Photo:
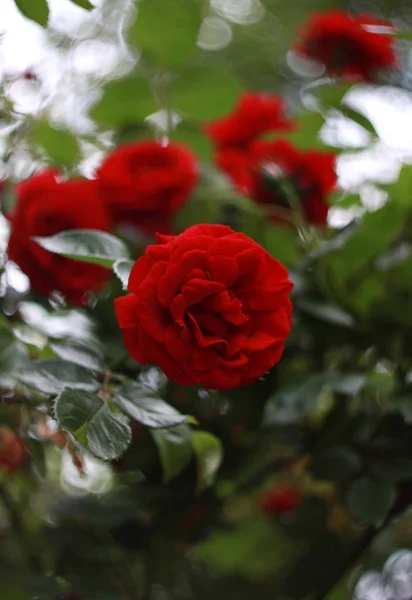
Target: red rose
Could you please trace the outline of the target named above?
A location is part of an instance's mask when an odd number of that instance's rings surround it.
[[[291,205],[288,199],[290,192],[298,202],[307,221],[316,225],[326,225],[328,210],[327,196],[335,189],[337,179],[335,169],[336,156],[332,153],[312,150],[304,151],[297,148],[285,140],[278,140],[273,142],[257,142],[251,146],[250,154],[246,156],[233,150],[222,150],[219,155],[219,165],[231,178],[241,192],[249,195],[257,202],[289,209]],[[278,217],[274,216],[272,220],[279,221]]]
[[[33,177],[17,186],[17,203],[11,218],[11,234],[8,246],[8,257],[17,264],[29,278],[33,289],[45,295],[57,290],[64,294],[68,302],[75,304],[83,304],[86,291],[100,289],[109,276],[109,271],[102,267],[74,261],[47,251],[31,239],[35,236],[50,236],[65,230],[78,229],[93,229],[108,231],[110,223],[108,213],[102,205],[94,181],[80,180],[60,181],[57,172],[50,169]]]
[[[376,80],[377,71],[386,68],[396,68],[395,46],[393,36],[388,35],[388,28],[393,28],[392,24],[367,15],[350,15],[341,10],[332,10],[326,12],[313,14],[301,33],[301,38],[294,48],[297,53],[305,55],[324,64],[329,74],[334,75],[359,78],[368,81]]]
[[[28,459],[28,454],[25,446],[21,439],[10,429],[6,427],[0,427],[0,467],[8,473],[12,473],[19,467],[26,463]]]
[[[294,510],[302,503],[302,493],[295,486],[284,484],[279,484],[265,494],[261,501],[261,506],[263,511],[269,514],[276,515],[281,515],[292,512]]]
[[[214,141],[218,148],[224,148],[231,147],[240,150],[247,150],[250,144],[264,134],[273,131],[293,129],[292,122],[286,118],[283,98],[266,93],[248,93],[241,96],[233,113],[227,116],[206,125],[205,132]]]
[[[102,197],[112,216],[114,222],[132,222],[149,233],[157,231],[167,231],[169,218],[177,212],[186,201],[197,183],[198,173],[195,157],[184,146],[172,143],[166,146],[154,141],[143,141],[127,144],[116,148],[104,161],[97,173]]]
[[[179,236],[158,236],[157,244],[147,247],[145,255],[137,260],[131,272],[128,288],[132,294],[115,299],[115,306],[118,322],[123,331],[125,343],[132,357],[142,364],[156,362],[164,371],[168,378],[182,385],[198,384],[210,389],[223,390],[251,383],[264,374],[281,359],[285,340],[291,329],[292,306],[288,295],[292,288],[286,269],[255,242],[241,233],[236,233],[229,227],[221,225],[197,225],[189,228]]]

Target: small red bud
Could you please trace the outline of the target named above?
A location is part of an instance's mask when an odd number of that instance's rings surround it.
[[[292,485],[284,484],[278,484],[264,495],[261,501],[261,506],[263,511],[269,514],[276,515],[281,515],[289,513],[295,510],[302,502],[302,495],[301,491]]]

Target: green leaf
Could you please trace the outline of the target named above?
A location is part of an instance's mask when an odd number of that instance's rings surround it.
[[[88,0],[71,0],[71,2],[72,2],[78,6],[87,10],[92,10],[96,7]]]
[[[79,261],[101,265],[109,268],[119,259],[128,257],[128,251],[126,247],[119,238],[102,231],[81,229],[83,230],[76,230],[64,231],[53,236],[47,237],[34,237],[33,239],[42,247],[48,251],[74,259]]]
[[[393,33],[393,36],[394,38],[403,40],[412,41],[412,31],[408,30],[404,30],[402,31],[398,30]]]
[[[91,372],[85,368],[63,360],[34,360],[27,364],[24,370],[17,374],[19,380],[29,387],[34,388],[45,394],[55,394],[60,393],[63,389],[68,388],[79,390],[83,390],[92,391],[98,388],[98,383]]]
[[[150,428],[167,428],[175,426],[185,422],[188,417],[180,413],[174,408],[161,399],[158,392],[142,384],[136,383],[125,383],[121,387],[117,388],[113,394],[114,401],[121,410],[131,418]]]
[[[272,256],[284,264],[289,267],[297,265],[302,253],[300,245],[300,241],[297,233],[286,227],[280,227],[273,225],[265,224],[261,235],[258,241]]]
[[[132,435],[130,427],[122,416],[112,413],[108,405],[97,395],[70,389],[62,392],[55,401],[54,414],[60,428],[73,434],[80,443],[87,443],[87,447],[98,457],[104,460],[114,460],[120,457],[130,444]]]
[[[355,122],[362,127],[368,132],[372,134],[373,136],[378,137],[378,135],[375,128],[368,118],[357,110],[356,108],[341,105],[340,110],[344,116]]]
[[[284,136],[286,138],[292,143],[302,149],[324,149],[324,144],[320,139],[319,135],[321,130],[325,123],[325,118],[320,113],[312,111],[307,111],[298,116],[296,123],[296,130],[291,133]]]
[[[36,143],[43,147],[46,152],[53,162],[59,165],[72,165],[79,156],[79,147],[76,137],[67,131],[51,127],[48,123],[40,122],[35,124],[33,131],[33,138]]]
[[[24,16],[33,21],[34,21],[43,27],[47,26],[49,15],[49,9],[48,4],[46,0],[14,0],[17,7]]]
[[[200,491],[212,485],[217,472],[223,460],[223,446],[220,440],[214,435],[204,431],[194,431],[192,434],[192,442],[197,462],[198,480],[197,490]]]
[[[328,392],[336,392],[348,395],[357,395],[368,383],[366,377],[361,374],[354,373],[350,374],[328,373],[316,373],[308,377],[305,381],[289,385],[275,393],[269,400],[265,408],[264,419],[265,426],[271,426],[275,424],[286,424],[295,422],[308,415],[320,405],[324,396],[328,399]]]
[[[151,433],[158,449],[163,471],[163,478],[164,482],[168,482],[177,476],[187,467],[191,460],[193,453],[191,434],[190,426],[182,424],[168,429],[160,429],[152,430]]]
[[[102,359],[102,355],[84,343],[79,341],[70,340],[66,340],[61,342],[50,342],[49,347],[59,358],[87,368],[91,370],[100,372],[103,368]]]
[[[217,574],[233,575],[242,577],[248,577],[260,581],[268,576],[280,575],[289,571],[304,546],[304,542],[289,535],[277,525],[274,519],[268,519],[263,515],[259,515],[253,518],[244,519],[234,528],[227,530],[215,530],[206,539],[195,546],[193,550],[193,559],[203,561]]]
[[[354,517],[366,523],[378,526],[384,521],[396,497],[396,491],[393,486],[364,477],[356,481],[349,487],[346,497],[346,504],[348,509]]]
[[[298,306],[301,310],[310,315],[322,321],[332,325],[349,328],[353,328],[355,325],[355,320],[351,315],[342,309],[329,303],[317,301],[308,301],[299,302]]]
[[[72,434],[79,430],[86,423],[101,409],[104,404],[102,399],[98,396],[84,391],[76,391],[72,389],[65,389],[56,399],[54,405],[54,416],[60,428]]]
[[[89,422],[87,429],[87,439],[89,449],[98,457],[104,460],[114,460],[119,458],[126,450],[130,444],[132,439],[132,432],[130,427],[121,416],[113,414],[108,406],[104,405]]]
[[[369,462],[369,471],[373,477],[379,480],[395,484],[410,480],[412,477],[412,460],[411,456],[404,456],[392,457],[374,458],[372,457]]]
[[[96,121],[105,125],[118,127],[141,122],[149,115],[154,112],[159,108],[155,101],[151,91],[149,82],[145,79],[136,75],[130,75],[128,77],[110,82],[105,86],[103,96],[96,106],[91,110],[91,117]]]
[[[191,58],[196,50],[196,45],[198,34],[202,20],[200,12],[200,5],[194,0],[168,0],[166,4],[163,0],[140,0],[138,4],[138,14],[135,22],[129,32],[128,38],[131,43],[137,46],[147,59],[157,66],[166,67],[180,67],[186,64]]]
[[[212,154],[212,142],[200,129],[184,121],[173,130],[170,136],[171,141],[184,144],[188,146],[201,160],[210,161]]]
[[[336,446],[327,450],[327,452],[323,451],[317,456],[315,454],[310,468],[311,472],[317,479],[333,481],[344,481],[359,474],[362,468],[363,462],[359,454],[350,448],[343,446]]]
[[[121,259],[116,261],[113,265],[113,270],[114,272],[120,280],[122,284],[123,289],[127,291],[128,282],[131,270],[134,265],[134,261],[129,259]]]
[[[353,83],[341,82],[339,83],[334,81],[325,85],[321,85],[311,88],[308,92],[314,92],[324,105],[340,110],[342,101],[350,90],[354,87]]]
[[[221,116],[231,111],[239,95],[243,91],[242,87],[231,71],[222,67],[202,65],[188,71],[174,82],[172,92],[172,104],[174,108],[181,111],[190,117],[202,120],[213,119]]]

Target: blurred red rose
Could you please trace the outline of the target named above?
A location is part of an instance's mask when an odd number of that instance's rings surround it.
[[[263,134],[274,131],[287,131],[293,129],[293,123],[286,117],[283,97],[264,93],[248,93],[241,96],[233,112],[223,118],[207,124],[204,128],[205,132],[214,142],[218,149],[231,147],[240,150],[247,151],[250,144],[256,140]]]
[[[148,246],[145,255],[137,260],[131,272],[128,285],[130,294],[116,299],[115,306],[118,322],[123,331],[125,343],[132,357],[141,364],[156,363],[163,369],[168,378],[182,385],[198,384],[210,389],[223,390],[251,383],[264,374],[280,360],[286,338],[290,332],[292,307],[289,296],[292,286],[286,269],[253,240],[222,225],[197,225],[189,228],[179,236],[158,236],[156,245]]]
[[[8,473],[12,473],[19,467],[26,463],[28,459],[28,452],[22,440],[9,428],[2,426],[0,429],[0,467]]]
[[[392,69],[396,67],[395,41],[389,30],[394,27],[389,23],[368,15],[350,15],[342,10],[332,10],[321,13],[314,13],[307,24],[302,28],[300,40],[296,43],[294,50],[299,54],[303,54],[324,64],[328,73],[334,75],[355,78],[368,81],[376,81],[377,73],[380,69]]]
[[[103,199],[112,216],[114,222],[131,222],[148,233],[168,232],[170,219],[186,201],[197,183],[198,171],[196,160],[191,151],[182,145],[171,143],[166,146],[151,140],[123,145],[115,149],[104,161],[97,173],[100,191]]]
[[[11,234],[8,246],[8,257],[17,264],[29,278],[33,289],[38,292],[47,295],[54,291],[62,292],[70,304],[80,304],[84,302],[86,292],[98,290],[108,279],[110,272],[102,267],[79,262],[54,254],[45,250],[32,240],[33,236],[50,236],[65,230],[78,229],[93,229],[108,231],[110,227],[109,216],[97,192],[97,184],[93,181],[79,179],[66,181],[60,180],[57,171],[47,170],[17,185],[17,203],[13,212],[9,217],[11,221]]]
[[[278,484],[264,495],[261,501],[262,510],[267,513],[273,515],[281,515],[289,513],[295,510],[302,503],[302,495],[301,491],[292,485],[284,484]]]
[[[327,197],[335,188],[337,179],[335,169],[336,157],[333,153],[313,150],[300,150],[284,139],[271,142],[257,142],[251,146],[250,153],[247,157],[241,153],[231,150],[222,151],[219,158],[219,165],[230,177],[241,192],[251,196],[256,202],[291,209],[290,194],[298,202],[307,222],[321,226],[326,224],[328,211]],[[274,215],[273,220],[278,221],[282,219]]]

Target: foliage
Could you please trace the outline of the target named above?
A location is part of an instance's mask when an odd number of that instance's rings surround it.
[[[329,217],[336,208],[349,214],[349,225],[318,227],[307,221],[285,172],[268,180],[283,202],[257,203],[216,165],[216,148],[205,133],[205,123],[232,113],[239,96],[260,73],[242,76],[243,66],[230,61],[230,49],[207,53],[197,43],[200,28],[214,8],[205,0],[140,0],[123,24],[122,44],[128,45],[130,68],[103,80],[88,113],[94,126],[82,133],[54,121],[52,111],[44,109],[41,115],[20,114],[5,86],[2,112],[13,127],[6,131],[7,186],[1,191],[5,217],[12,215],[19,193],[13,159],[21,149],[30,153],[33,167],[59,166],[63,179],[85,174],[89,146],[105,155],[121,144],[145,139],[184,144],[196,158],[197,182],[167,225],[175,235],[198,223],[225,224],[250,237],[288,268],[292,282],[293,326],[281,361],[251,385],[223,391],[180,385],[168,379],[156,365],[139,364],[128,355],[115,316],[112,300],[126,293],[133,264],[153,241],[155,232],[144,222],[115,223],[111,232],[61,226],[52,236],[41,232],[32,239],[33,245],[55,255],[63,272],[68,259],[107,270],[107,284],[78,308],[67,306],[59,293],[47,298],[14,285],[3,239],[1,269],[0,380],[3,402],[0,408],[0,530],[2,534],[0,596],[18,600],[62,598],[76,600],[237,597],[300,598],[349,597],[346,581],[367,551],[380,568],[396,545],[411,546],[410,527],[397,527],[399,517],[409,524],[408,509],[412,503],[412,389],[411,366],[412,240],[412,166],[403,164],[395,181],[374,186],[386,199],[373,211],[363,203],[361,189],[340,189],[328,197]],[[322,79],[300,84],[300,102],[289,111],[296,128],[289,132],[267,131],[269,141],[283,137],[302,150],[334,151],[339,158],[354,149],[324,134],[331,120],[339,118],[363,133],[358,151],[373,149],[379,142],[379,128],[353,99],[360,88],[356,82]],[[14,0],[22,15],[46,28],[50,11],[45,0]],[[285,510],[263,510],[262,499],[276,489],[289,490],[300,501]],[[112,7],[97,8],[87,0],[70,0],[92,18],[110,20]],[[242,32],[233,42],[234,53],[250,60]],[[384,88],[392,81],[384,75],[375,85]],[[410,32],[400,31],[396,36],[406,44]],[[14,223],[4,219],[5,238]],[[114,204],[118,192],[109,189]]]

